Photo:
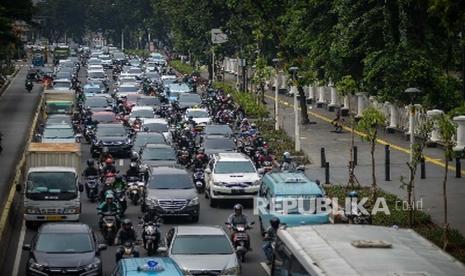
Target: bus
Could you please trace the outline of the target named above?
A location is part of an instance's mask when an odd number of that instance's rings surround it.
[[[294,227],[284,227],[278,230],[278,236],[274,246],[274,253],[269,274],[276,276],[308,276],[323,275],[327,276],[346,275],[443,275],[454,276],[465,275],[465,265],[446,253],[411,229],[400,229],[392,227],[365,225],[320,224]]]

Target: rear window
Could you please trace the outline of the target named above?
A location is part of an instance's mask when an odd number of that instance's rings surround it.
[[[212,254],[216,255],[221,254],[232,254],[233,252],[231,245],[227,237],[222,235],[183,235],[181,236],[177,236],[174,241],[171,253],[173,254],[190,255],[203,255]]]
[[[154,189],[189,189],[193,188],[192,177],[187,173],[185,174],[156,174],[151,176],[149,183],[149,188]]]

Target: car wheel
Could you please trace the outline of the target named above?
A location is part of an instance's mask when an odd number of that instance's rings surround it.
[[[31,229],[35,228],[35,223],[32,221],[25,221],[25,224],[27,229]]]
[[[210,207],[214,207],[213,208],[217,207],[217,203],[218,204],[216,199],[212,198],[210,198]]]
[[[194,222],[195,223],[199,221],[199,215],[195,215],[193,216],[192,217],[192,222]]]

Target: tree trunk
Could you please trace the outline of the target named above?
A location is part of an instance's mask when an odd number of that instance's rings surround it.
[[[266,104],[265,99],[265,91],[264,84],[262,81],[260,84],[260,97],[261,103]]]
[[[376,171],[375,157],[376,139],[376,135],[373,137],[375,137],[371,142],[371,151],[370,149],[371,157],[372,175],[372,203],[374,203],[374,200],[376,196],[377,190]]]
[[[443,246],[443,250],[446,250],[448,243],[449,230],[448,219],[448,211],[447,206],[448,208],[447,199],[447,185],[448,177],[449,155],[446,151],[445,158],[444,178],[443,181],[443,191],[444,211],[444,219]],[[449,149],[445,150],[448,151],[448,150]]]
[[[304,124],[309,124],[310,122],[308,117],[308,113],[306,99],[304,91],[302,86],[298,84],[297,89],[298,87],[299,99],[299,103],[301,111],[301,123]]]

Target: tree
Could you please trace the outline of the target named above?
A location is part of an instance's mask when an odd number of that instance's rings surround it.
[[[350,99],[349,100],[349,104],[348,109],[350,121],[351,131],[351,143],[349,152],[350,152],[349,162],[348,166],[349,172],[349,176],[348,185],[353,188],[356,182],[359,184],[355,176],[355,168],[353,152],[354,147],[355,143],[355,129],[354,117],[351,106]],[[340,95],[344,97],[348,97],[354,95],[358,89],[357,85],[354,79],[350,75],[342,76],[342,79],[336,83],[337,90]]]
[[[272,74],[272,68],[266,64],[266,61],[263,56],[258,56],[256,61],[255,64],[255,69],[253,77],[253,82],[258,85],[259,89],[259,97],[258,97],[262,103],[265,103],[265,98],[264,100],[265,92],[265,84],[267,80],[269,80]]]
[[[455,145],[455,141],[456,125],[447,115],[443,114],[437,117],[436,120],[439,133],[445,148],[444,153],[444,160],[445,164],[444,168],[443,187],[444,220],[443,239],[443,250],[446,250],[448,243],[449,230],[448,215],[447,185],[448,178],[449,162],[453,155],[453,148]]]
[[[371,199],[373,203],[376,196],[377,190],[376,174],[375,165],[376,167],[375,157],[376,141],[378,137],[378,128],[385,125],[385,119],[384,114],[379,111],[373,107],[369,107],[363,111],[363,115],[361,119],[357,122],[357,127],[366,135],[362,137],[370,143],[370,149],[372,172]]]
[[[402,175],[400,179],[402,186],[400,187],[406,187],[407,191],[407,200],[409,216],[409,226],[413,227],[415,223],[415,219],[414,215],[415,211],[415,204],[413,204],[415,187],[414,184],[418,165],[421,161],[423,157],[423,152],[426,147],[431,136],[431,132],[433,128],[433,121],[428,117],[424,111],[419,111],[420,119],[417,126],[415,133],[414,131],[416,137],[414,145],[412,146],[413,152],[411,161],[406,162],[409,170],[410,176],[407,182]]]

